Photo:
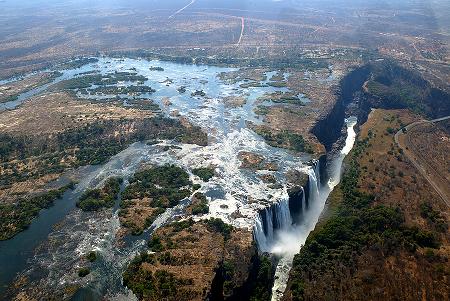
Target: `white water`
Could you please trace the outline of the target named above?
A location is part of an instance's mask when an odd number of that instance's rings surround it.
[[[266,242],[258,239],[261,249],[277,252],[274,243],[280,243],[281,237],[274,230],[273,224],[276,220],[275,228],[288,230],[292,225],[285,174],[291,170],[309,173],[313,179],[317,175],[305,162],[310,159],[305,155],[297,155],[283,149],[270,147],[263,139],[246,127],[247,122],[261,123],[261,119],[253,112],[259,97],[278,91],[286,91],[286,88],[262,87],[241,88],[240,83],[226,84],[216,76],[221,72],[229,72],[235,69],[190,65],[184,65],[167,62],[126,59],[100,58],[99,62],[65,74],[76,74],[76,72],[97,71],[103,74],[132,70],[149,78],[145,84],[157,90],[154,94],[140,96],[144,99],[150,98],[160,105],[165,114],[176,112],[209,133],[210,143],[205,147],[166,141],[151,146],[144,143],[135,143],[102,166],[87,174],[77,187],[79,191],[98,186],[110,176],[130,177],[142,163],[161,165],[167,163],[177,164],[189,171],[193,168],[211,166],[215,167],[216,177],[205,183],[191,173],[192,181],[201,185],[200,189],[209,199],[210,213],[200,218],[218,217],[237,227],[252,229],[258,218],[260,210],[266,210],[269,238]],[[75,211],[67,216],[38,249],[27,270],[22,275],[31,275],[34,280],[30,285],[61,291],[70,283],[90,288],[96,294],[107,295],[109,299],[115,296],[128,296],[129,292],[121,286],[121,272],[131,258],[144,247],[148,234],[135,238],[128,247],[117,246],[116,235],[120,227],[117,212],[108,210],[94,214]],[[278,171],[253,171],[242,169],[239,154],[242,150],[263,156],[269,162],[276,163]],[[98,250],[101,260],[93,266],[93,272],[81,280],[74,271],[83,264],[83,257],[92,250]],[[167,211],[154,222],[151,229],[161,226],[181,213],[184,202],[179,206]],[[244,97],[247,103],[241,107],[227,107],[222,98],[229,96]],[[264,174],[272,174],[281,186],[276,188],[262,181],[259,176]],[[192,97],[191,93],[197,90],[204,90],[207,97]],[[187,92],[181,95],[176,89],[181,86],[186,86]],[[149,70],[151,66],[164,68],[163,72]],[[311,191],[317,191],[317,181],[312,181]],[[164,104],[166,96],[170,101],[170,105]],[[267,72],[268,79],[275,73]],[[47,270],[50,276],[43,276]],[[166,83],[167,77],[172,83]],[[172,147],[167,151],[166,146]]]
[[[286,287],[294,256],[300,251],[301,247],[305,242],[309,234],[315,227],[324,208],[327,198],[334,188],[340,181],[342,163],[345,157],[352,149],[355,141],[356,135],[354,128],[356,124],[356,118],[351,118],[346,120],[347,134],[345,145],[338,155],[333,161],[329,171],[330,179],[326,185],[321,185],[318,171],[308,173],[310,186],[309,207],[302,216],[301,223],[287,227],[281,228],[276,233],[274,241],[270,244],[266,239],[264,246],[269,249],[271,253],[275,254],[281,257],[276,269],[274,285],[272,289],[272,301],[276,301],[281,300]]]

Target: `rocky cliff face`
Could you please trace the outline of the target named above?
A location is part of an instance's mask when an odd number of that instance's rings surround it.
[[[174,223],[159,229],[154,233],[149,243],[150,252],[145,252],[135,258],[124,273],[124,284],[128,287],[142,300],[233,300],[237,293],[249,293],[246,289],[248,280],[255,267],[255,261],[258,256],[251,232],[241,229],[234,229],[220,220],[213,219],[206,221],[196,222],[189,220]]]
[[[336,102],[332,109],[321,118],[313,127],[312,132],[325,147],[327,151],[331,150],[333,145],[342,135],[341,130],[344,124],[345,117],[351,115],[358,117],[358,124],[364,124],[372,108],[395,109],[409,109],[431,119],[450,115],[450,94],[445,91],[434,87],[417,73],[407,69],[390,60],[384,60],[367,64],[353,70],[341,80]]]
[[[331,150],[332,146],[342,135],[342,129],[346,115],[346,110],[349,104],[353,103],[357,99],[358,93],[362,91],[362,87],[364,83],[369,77],[371,68],[367,64],[352,71],[341,80],[336,102],[332,109],[318,121],[311,131],[325,147],[327,151]]]
[[[347,168],[340,183],[333,192],[329,214],[311,234],[295,259],[283,300],[448,300],[448,273],[449,251],[448,218],[445,204],[440,201],[439,197],[398,148],[392,148],[393,135],[397,132],[388,130],[400,125],[413,122],[417,117],[406,110],[374,110],[370,115],[367,122],[362,125],[354,148],[346,160]],[[430,219],[430,212],[434,217]]]

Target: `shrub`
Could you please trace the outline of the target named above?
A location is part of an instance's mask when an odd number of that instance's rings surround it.
[[[86,257],[88,261],[89,260],[90,262],[94,262],[97,258],[97,253],[95,251],[91,251],[91,253],[90,251]]]
[[[215,175],[214,170],[215,169],[211,168],[207,167],[209,168],[197,168],[192,170],[192,172],[193,174],[198,176],[199,177],[205,182],[207,182]]]
[[[206,214],[210,211],[209,210],[208,202],[205,195],[199,192],[194,195],[195,201],[194,199],[195,204],[192,205],[192,214],[195,215]]]
[[[118,194],[120,190],[120,186],[124,179],[114,177],[107,180],[103,188],[99,189],[94,189],[85,191],[82,195],[77,203],[77,207],[81,208],[84,211],[96,211],[102,208],[107,207],[105,208],[113,207]]]
[[[231,233],[233,228],[232,226],[225,223],[219,218],[211,218],[206,222],[208,227],[209,231],[217,232],[222,234],[225,240],[227,240],[231,237]]]
[[[153,235],[151,239],[148,243],[148,247],[153,251],[155,252],[159,252],[164,250],[164,247],[162,243],[160,238],[158,236],[154,235]]]
[[[90,269],[86,267],[82,267],[84,268],[80,268],[78,271],[78,276],[80,277],[84,277],[88,275],[89,273],[90,275]]]

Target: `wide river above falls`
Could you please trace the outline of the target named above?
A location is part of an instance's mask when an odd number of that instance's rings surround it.
[[[36,89],[20,96],[17,102],[3,104],[2,109],[11,109],[57,82],[90,73],[106,75],[118,72],[129,72],[145,76],[148,80],[140,84],[152,87],[157,92],[136,96],[143,99],[149,99],[159,105],[164,116],[182,116],[208,133],[209,143],[204,147],[162,140],[157,144],[135,143],[112,158],[103,166],[84,168],[82,180],[73,192],[69,191],[49,209],[42,211],[27,230],[6,241],[0,242],[0,297],[17,276],[27,278],[28,286],[53,291],[66,289],[69,285],[85,287],[76,293],[74,300],[82,300],[87,298],[98,299],[102,296],[134,298],[121,284],[121,273],[133,255],[143,249],[146,241],[153,230],[181,214],[183,207],[190,201],[184,200],[178,206],[160,216],[144,234],[126,240],[124,244],[117,245],[116,233],[120,227],[117,208],[95,213],[84,213],[74,206],[83,190],[101,185],[109,176],[121,176],[127,179],[144,163],[161,164],[172,163],[189,170],[199,167],[215,166],[217,175],[206,184],[191,174],[191,179],[202,186],[200,191],[209,197],[210,212],[205,218],[212,216],[221,218],[237,227],[252,229],[259,211],[269,204],[288,199],[285,173],[293,169],[310,174],[313,168],[306,163],[311,159],[306,155],[297,155],[284,149],[271,147],[248,127],[249,123],[260,124],[263,120],[254,112],[258,105],[274,105],[260,99],[265,95],[276,92],[288,92],[288,88],[268,86],[269,79],[277,73],[276,69],[265,73],[266,79],[260,81],[258,86],[248,87],[248,80],[242,79],[227,81],[222,80],[220,74],[232,72],[237,69],[197,65],[188,65],[169,62],[101,57],[98,62],[75,69],[57,70],[64,74],[45,87]],[[258,154],[279,167],[276,171],[251,171],[240,168],[239,153],[244,151]],[[89,277],[80,279],[76,272],[84,255],[95,249],[100,255]],[[275,187],[263,182],[260,177],[269,173],[282,185]],[[109,95],[82,95],[96,101],[103,101]],[[242,105],[231,105],[226,101],[231,98],[245,99]],[[124,82],[118,86],[125,87],[136,83]],[[194,96],[196,91],[203,91],[205,96]],[[185,87],[186,93],[179,93],[180,87]],[[122,95],[126,106],[127,95]],[[321,208],[317,215],[313,220],[317,221]]]

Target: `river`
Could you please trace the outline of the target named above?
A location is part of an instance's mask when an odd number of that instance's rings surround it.
[[[189,200],[184,200],[176,207],[160,216],[149,229],[140,236],[129,238],[121,245],[116,236],[120,226],[117,208],[95,213],[85,213],[75,208],[76,199],[85,189],[100,186],[109,176],[121,176],[127,179],[144,163],[159,164],[174,163],[188,170],[200,167],[215,166],[216,176],[206,184],[190,173],[191,180],[201,185],[201,190],[209,199],[210,213],[202,218],[219,217],[237,227],[252,229],[260,210],[271,204],[276,204],[288,199],[286,172],[292,169],[311,174],[315,171],[307,163],[311,158],[307,155],[293,153],[284,149],[271,147],[248,127],[249,122],[261,125],[262,119],[254,111],[259,104],[274,105],[257,100],[262,96],[274,92],[288,92],[287,88],[266,85],[271,76],[276,74],[276,70],[266,73],[267,79],[261,81],[259,87],[241,87],[245,80],[232,83],[222,81],[219,75],[223,72],[231,72],[237,69],[208,66],[179,64],[170,62],[100,57],[98,62],[77,69],[59,70],[64,74],[52,83],[21,95],[17,101],[4,104],[2,109],[12,109],[27,99],[42,92],[55,83],[88,72],[107,74],[124,71],[136,73],[149,78],[144,84],[156,90],[154,94],[144,94],[137,97],[151,99],[159,105],[164,115],[169,116],[176,114],[203,128],[209,135],[209,144],[204,147],[168,141],[161,141],[153,146],[137,142],[112,158],[108,163],[87,170],[82,180],[73,192],[69,191],[49,209],[43,210],[27,230],[7,241],[0,242],[0,266],[1,296],[16,276],[27,280],[23,288],[32,291],[37,288],[42,291],[59,292],[69,288],[79,287],[73,300],[93,299],[98,300],[103,296],[113,299],[134,299],[133,295],[122,286],[121,275],[129,260],[145,246],[145,242],[153,230],[179,215]],[[250,171],[242,168],[238,154],[243,151],[255,153],[278,166],[276,171]],[[300,238],[295,234],[299,247],[317,221],[326,199],[332,188],[328,185],[320,190],[320,196],[306,224],[302,226]],[[95,249],[101,257],[93,265],[91,274],[84,278],[78,278],[77,270],[83,263],[84,255]],[[268,173],[274,176],[281,185],[276,187],[262,181],[260,176]],[[240,97],[245,99],[243,106],[231,106],[224,100],[229,97]],[[276,241],[273,247],[274,252],[287,247]],[[196,97],[191,94],[200,90],[204,91],[205,97]],[[90,95],[93,101],[103,98],[97,95]],[[186,87],[186,94],[177,90],[182,86]],[[133,83],[119,83],[125,87]],[[160,67],[163,71],[157,71],[154,67]],[[352,126],[348,126],[350,138]],[[350,147],[351,141],[347,141],[346,146]],[[283,268],[277,268],[278,275]],[[280,253],[292,253],[285,250]]]

